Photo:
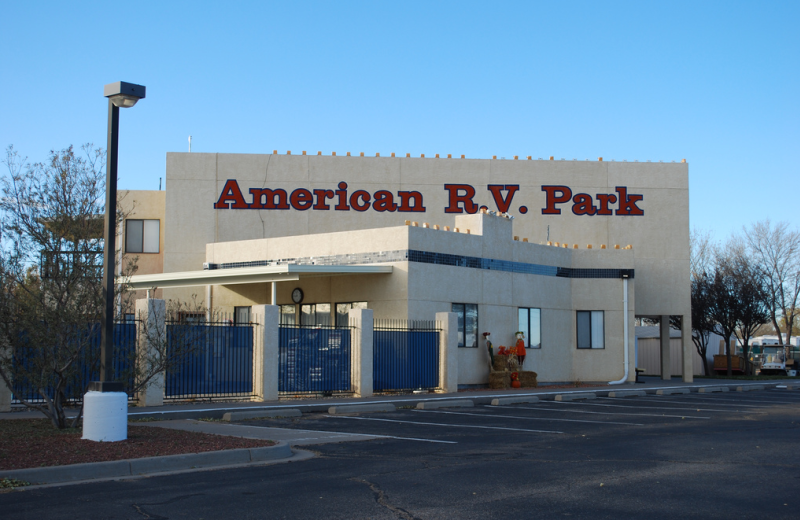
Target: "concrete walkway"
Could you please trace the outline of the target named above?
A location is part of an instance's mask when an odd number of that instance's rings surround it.
[[[304,413],[327,412],[330,407],[366,403],[390,403],[397,407],[416,407],[419,402],[461,399],[473,401],[475,405],[490,404],[493,399],[534,395],[542,399],[554,399],[556,395],[593,392],[599,397],[607,397],[608,393],[629,390],[644,391],[648,394],[655,394],[660,390],[680,388],[697,393],[701,388],[725,386],[732,390],[740,386],[762,385],[769,388],[778,385],[800,385],[800,377],[795,384],[791,379],[767,380],[699,379],[692,383],[684,383],[679,379],[664,381],[656,377],[642,377],[643,384],[629,384],[616,385],[600,384],[583,387],[567,387],[541,386],[537,388],[498,390],[470,390],[447,394],[439,393],[384,395],[362,398],[340,397],[297,399],[282,399],[277,401],[263,402],[246,401],[232,402],[206,401],[170,404],[160,407],[130,407],[128,412],[129,420],[146,419],[171,420],[190,419],[221,419],[225,413],[241,411],[275,411],[283,409],[297,409]],[[44,417],[41,413],[17,408],[17,411],[0,413],[0,420]],[[77,410],[68,410],[67,414],[73,417]]]

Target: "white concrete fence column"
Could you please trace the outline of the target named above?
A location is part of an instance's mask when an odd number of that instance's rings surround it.
[[[435,319],[441,327],[441,331],[439,335],[440,360],[439,377],[441,391],[445,393],[454,393],[458,391],[458,321],[456,313],[448,312],[436,313]]]
[[[137,341],[137,348],[136,352],[140,368],[142,373],[149,373],[152,365],[159,362],[158,358],[165,350],[167,338],[166,331],[166,308],[165,301],[161,299],[138,299],[135,308],[138,320]],[[164,398],[165,375],[163,371],[155,375],[144,388],[138,392],[138,406],[163,406]]]
[[[671,380],[671,361],[670,338],[670,315],[662,315],[660,318],[660,348],[661,370],[661,376],[662,380]]]
[[[258,305],[251,308],[252,315],[255,322],[254,330],[253,373],[254,394],[257,401],[278,401],[279,385],[279,307],[275,305]]]
[[[373,332],[374,328],[373,309],[350,309],[349,314],[349,320],[352,327],[351,332],[352,384],[353,391],[356,397],[368,397],[373,395]]]
[[[688,383],[693,383],[693,358],[695,349],[692,337],[692,331],[691,314],[684,314],[681,318],[682,348],[683,364],[683,382]]]
[[[6,385],[4,380],[0,377],[0,412],[8,412],[11,410],[12,390]],[[0,363],[2,366],[10,356],[11,350],[8,346],[4,348],[0,348],[0,356],[4,358]]]

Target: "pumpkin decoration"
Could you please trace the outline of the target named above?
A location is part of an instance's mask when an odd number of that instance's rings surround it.
[[[511,387],[514,388],[520,388],[521,386],[519,379],[519,373],[517,372],[512,372],[510,376],[511,382]]]

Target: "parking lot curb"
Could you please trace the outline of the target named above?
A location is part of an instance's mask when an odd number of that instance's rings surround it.
[[[457,400],[426,401],[417,403],[416,408],[422,410],[426,410],[442,408],[472,407],[473,407],[475,403],[471,400],[463,399]]]
[[[359,413],[366,412],[392,412],[396,411],[395,405],[388,403],[383,403],[379,404],[357,404],[333,406],[328,408],[328,412],[330,415]]]
[[[590,392],[582,392],[580,393],[559,394],[554,397],[554,401],[561,401],[565,402],[569,401],[589,399],[597,399],[597,394]]]
[[[535,396],[524,396],[520,397],[516,397],[498,398],[492,399],[490,404],[494,406],[507,405],[512,404],[535,403],[539,402],[539,398]]]
[[[690,390],[687,388],[676,388],[674,389],[661,389],[656,391],[656,395],[663,396],[661,395],[665,395],[689,394]]]
[[[271,461],[289,458],[294,455],[290,447],[286,442],[279,442],[273,446],[155,457],[48,467],[4,471],[0,470],[0,477],[25,481],[34,484],[46,484],[149,475],[175,471]]]
[[[227,422],[265,418],[300,417],[303,413],[297,409],[283,409],[281,410],[269,409],[263,410],[256,410],[237,412],[228,412],[223,415],[222,420]]]
[[[734,390],[738,392],[751,391],[759,390],[763,390],[766,388],[762,385],[752,385],[748,386],[737,386]]]
[[[643,397],[648,394],[643,390],[630,390],[628,391],[613,391],[608,393],[608,397],[614,398],[635,397]]]
[[[724,392],[728,392],[730,388],[726,387],[722,387],[719,386],[715,387],[702,387],[698,389],[698,393],[707,393]]]

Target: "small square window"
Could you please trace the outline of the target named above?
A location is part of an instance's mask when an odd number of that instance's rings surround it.
[[[338,327],[345,327],[349,325],[349,310],[354,309],[367,309],[367,302],[349,302],[347,303],[336,303],[336,310],[335,325]]]
[[[280,305],[280,325],[296,325],[297,322],[296,317],[296,305]]]
[[[125,251],[128,253],[159,253],[160,233],[160,220],[127,219],[125,222]]]
[[[250,325],[251,306],[238,306],[234,308],[234,325]]]
[[[577,349],[604,349],[604,311],[577,311],[576,321],[577,337]]]

